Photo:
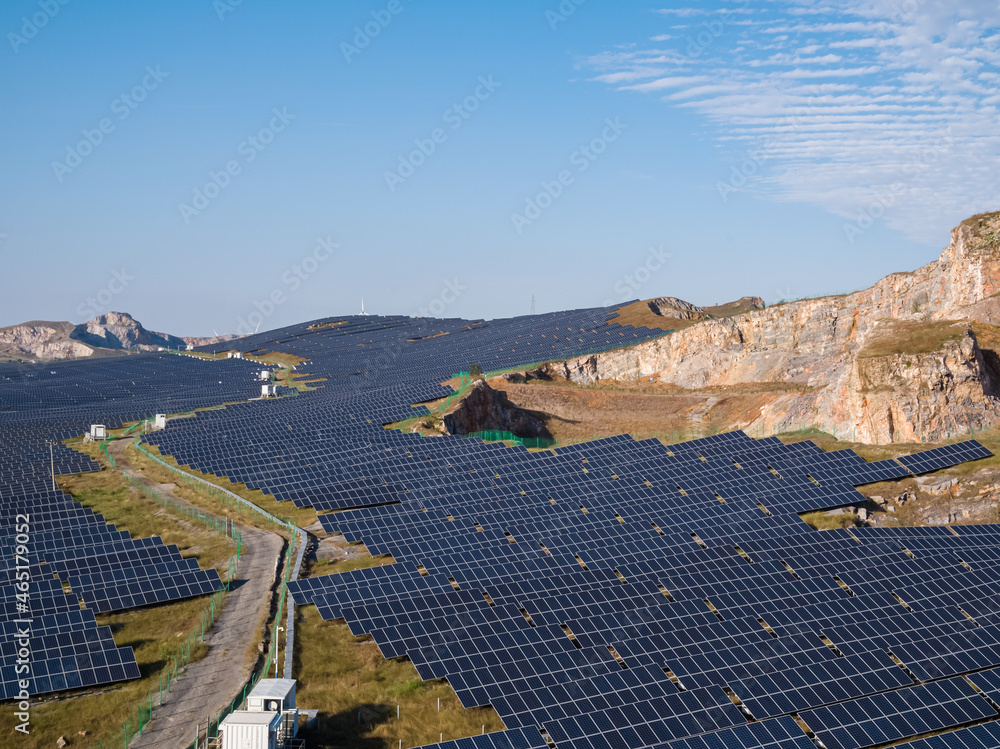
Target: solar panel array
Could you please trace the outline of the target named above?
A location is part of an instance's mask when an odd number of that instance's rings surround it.
[[[999,530],[989,527],[862,529],[815,533],[797,514],[863,502],[855,486],[907,477],[991,455],[976,441],[870,464],[849,450],[826,453],[809,441],[789,445],[733,432],[671,446],[626,435],[542,452],[453,437],[433,439],[383,429],[383,424],[427,412],[418,404],[450,393],[440,383],[472,364],[493,370],[642,342],[664,333],[616,325],[612,310],[597,309],[488,322],[365,317],[324,320],[249,337],[234,345],[251,354],[279,351],[300,356],[319,389],[292,398],[242,403],[179,421],[143,439],[192,468],[225,476],[300,506],[349,511],[320,516],[325,529],[395,558],[397,564],[290,583],[297,604],[315,603],[324,619],[344,618],[355,634],[370,633],[386,657],[409,656],[423,679],[446,678],[465,706],[493,705],[509,729],[444,744],[450,749],[598,749],[630,747],[799,747],[812,745],[793,713],[827,746],[871,746],[947,730],[945,741],[987,741],[998,715],[985,674],[1000,666]],[[151,405],[157,376],[145,371],[131,406]],[[232,364],[232,390],[252,390],[240,365]],[[78,576],[94,588],[94,606],[102,605],[100,572]],[[220,363],[197,363],[209,374]],[[207,387],[198,397],[223,395]],[[129,582],[123,593],[146,589]]]
[[[157,539],[133,539],[51,487],[50,462],[56,475],[100,470],[95,461],[61,444],[61,440],[83,434],[95,422],[113,429],[157,413],[178,413],[258,396],[260,365],[248,360],[207,361],[193,356],[146,354],[126,357],[40,364],[0,363],[0,548],[4,553],[0,653],[0,700],[16,696],[17,631],[30,618],[30,648],[33,654],[31,695],[102,684],[138,676],[134,656],[128,648],[117,649],[107,629],[96,626],[95,614],[182,599],[216,590],[220,581],[214,570],[202,570]],[[591,310],[492,323],[481,321],[416,321],[405,318],[352,318],[343,327],[315,329],[305,324],[239,342],[243,349],[273,344],[272,348],[325,351],[342,393],[352,394],[359,418],[376,425],[383,414],[410,415],[409,403],[449,392],[431,378],[417,378],[417,384],[403,384],[397,364],[419,368],[463,367],[441,341],[478,340],[477,355],[490,367],[633,343],[662,333],[607,325],[608,311]],[[30,544],[23,572],[30,576],[30,595],[18,601],[15,518],[21,513],[30,517]],[[308,464],[294,459],[280,473],[291,487],[308,488],[313,480]],[[360,497],[386,491],[367,480],[338,485],[338,493],[356,504]],[[264,420],[293,400],[247,404],[243,411]],[[219,428],[227,419],[214,423],[214,413],[190,420]],[[231,442],[239,455],[248,443],[234,433]],[[338,389],[331,387],[313,394],[313,403]],[[291,417],[309,407],[286,408]]]
[[[133,649],[116,647],[110,628],[98,626],[95,615],[202,595],[218,590],[222,583],[216,570],[201,570],[194,559],[182,559],[176,547],[157,538],[135,539],[59,491],[52,491],[51,467],[57,475],[100,470],[97,463],[59,442],[85,433],[93,422],[113,428],[158,412],[184,411],[252,395],[261,365],[240,361],[207,362],[195,358],[161,354],[77,362],[0,365],[0,629],[0,700],[15,699],[20,692],[17,681],[30,673],[28,693],[35,695],[100,685],[140,677]],[[21,651],[30,652],[30,671],[18,670]],[[54,441],[50,466],[49,441]]]

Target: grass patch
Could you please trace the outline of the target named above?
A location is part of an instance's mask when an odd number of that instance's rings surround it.
[[[618,317],[610,320],[608,324],[629,325],[654,329],[679,331],[696,325],[705,320],[689,320],[664,317],[653,312],[649,305],[649,300],[641,300],[622,307],[617,310]],[[719,319],[731,317],[751,311],[754,308],[740,299],[726,304],[702,308],[710,319]]]
[[[856,516],[851,513],[847,513],[827,514],[825,510],[800,514],[800,519],[815,530],[825,530],[844,529],[854,527],[858,525]]]
[[[308,746],[326,749],[396,749],[401,739],[403,747],[414,747],[437,742],[442,735],[447,740],[475,735],[505,729],[493,708],[463,709],[450,685],[442,680],[422,682],[411,662],[401,659],[385,660],[370,637],[354,637],[343,622],[324,622],[314,606],[298,608],[294,657],[298,681],[297,702],[301,707],[320,710],[316,727],[300,734]],[[436,709],[440,697],[441,710]]]
[[[992,452],[995,456],[966,463],[937,472],[935,475],[967,476],[986,468],[1000,469],[1000,431],[983,432],[963,436],[945,441],[920,443],[895,443],[884,445],[870,445],[862,443],[838,440],[833,436],[815,429],[808,429],[776,436],[786,444],[808,440],[813,440],[824,452],[850,448],[866,460],[870,462],[912,454],[974,438]]]
[[[394,564],[395,560],[391,556],[373,557],[369,555],[358,557],[353,557],[345,559],[317,559],[302,570],[302,577],[316,577],[325,575]]]
[[[964,323],[921,321],[886,320],[879,324],[858,355],[860,359],[909,354],[916,355],[937,352],[948,342],[960,340],[965,334],[967,327]]]
[[[244,358],[251,361],[273,367],[277,366],[279,370],[273,374],[275,381],[282,386],[304,392],[317,389],[315,387],[311,387],[309,383],[325,381],[325,377],[306,381],[305,378],[310,377],[309,373],[293,373],[292,367],[298,367],[309,360],[290,354],[275,351],[262,354],[247,354]]]

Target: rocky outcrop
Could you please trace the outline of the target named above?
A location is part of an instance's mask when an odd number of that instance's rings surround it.
[[[661,297],[647,301],[648,308],[658,316],[676,319],[689,320],[704,320],[710,317],[704,309],[675,297]]]
[[[509,432],[519,437],[534,438],[549,438],[550,434],[544,424],[540,419],[510,403],[505,392],[492,389],[485,381],[477,381],[462,399],[458,407],[443,417],[444,426],[449,434],[461,435],[490,430]]]
[[[35,321],[0,329],[0,354],[5,354],[10,358],[22,359],[26,358],[57,359],[88,356],[94,352],[92,348],[69,337],[73,327],[70,323]]]
[[[238,336],[231,335],[197,338],[185,338],[149,331],[127,313],[111,312],[78,325],[67,322],[33,321],[0,329],[0,358],[30,360],[51,360],[136,351],[156,351],[164,349],[185,349],[189,344],[196,347],[231,340]]]
[[[924,441],[946,435],[981,431],[1000,422],[1000,400],[997,396],[998,383],[994,382],[972,330],[960,323],[962,333],[960,339],[945,341],[938,351],[917,354],[897,353],[873,357],[860,356],[855,358],[851,371],[847,408],[855,425],[857,440],[869,443],[883,443],[893,441]]]
[[[186,348],[186,342],[182,339],[174,336],[148,331],[128,313],[110,312],[77,326],[71,335],[72,338],[98,348],[126,350],[157,350],[161,348]]]
[[[971,335],[961,345],[910,360],[909,377],[897,376],[900,362],[856,366],[857,354],[880,323],[887,320],[944,320],[965,318],[976,305],[1000,293],[1000,217],[1000,213],[974,217],[952,231],[952,240],[939,259],[913,272],[892,274],[868,289],[851,294],[777,305],[724,319],[708,320],[634,347],[545,365],[542,374],[588,384],[601,380],[634,380],[648,377],[690,389],[758,383],[793,383],[810,390],[779,397],[768,404],[749,426],[766,431],[779,424],[812,425],[845,439],[880,440],[898,432],[901,439],[940,439],[960,427],[997,422],[991,386],[984,377],[983,355]],[[860,377],[872,382],[883,374],[885,398],[859,393]],[[968,420],[953,412],[957,408],[970,408]],[[938,394],[930,400],[923,393]]]
[[[738,300],[725,306],[729,306],[742,309],[754,310],[757,309],[764,309],[766,306],[765,302],[761,297],[751,296],[744,296]]]

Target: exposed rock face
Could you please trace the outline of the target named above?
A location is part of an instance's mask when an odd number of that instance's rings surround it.
[[[0,351],[13,358],[60,359],[64,358],[88,356],[93,353],[93,349],[85,344],[70,339],[69,334],[73,328],[70,323],[50,322],[30,322],[0,329]]]
[[[33,321],[0,329],[0,359],[49,360],[82,357],[128,351],[156,351],[162,348],[183,349],[188,345],[201,346],[237,339],[235,335],[195,338],[185,338],[149,331],[127,313],[111,312],[76,326],[69,322]]]
[[[661,338],[630,348],[545,365],[542,374],[588,384],[604,379],[629,380],[651,377],[687,388],[760,383],[796,383],[813,390],[780,397],[766,407],[751,426],[770,429],[780,424],[813,425],[844,439],[882,441],[897,433],[902,440],[934,440],[970,427],[997,423],[998,412],[983,356],[972,334],[942,351],[904,360],[856,364],[856,355],[881,320],[960,320],[974,313],[978,304],[1000,292],[1000,213],[968,220],[952,231],[952,240],[939,259],[911,273],[897,273],[884,278],[869,289],[844,296],[806,300],[753,311],[729,318],[705,321]]]
[[[520,437],[535,438],[545,438],[550,436],[543,422],[529,413],[518,408],[510,403],[505,392],[492,389],[485,381],[477,381],[462,400],[458,408],[451,413],[445,415],[443,419],[448,434],[468,434],[489,430],[506,431]]]
[[[857,439],[864,442],[925,441],[927,435],[934,439],[943,434],[961,434],[971,430],[980,431],[1000,421],[1000,401],[997,397],[997,386],[987,367],[973,332],[967,328],[959,341],[945,341],[940,351],[920,354],[894,354],[877,357],[859,357],[854,360],[849,383],[849,409],[856,426]]]
[[[128,313],[108,312],[76,327],[71,336],[76,339],[95,347],[114,349],[153,350],[160,348],[183,348],[187,345],[183,339],[173,336],[148,331]]]
[[[750,296],[746,296],[741,298],[732,304],[733,306],[744,307],[751,309],[764,309],[766,306],[765,301],[760,297]]]

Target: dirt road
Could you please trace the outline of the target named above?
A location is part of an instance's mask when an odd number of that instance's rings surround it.
[[[223,610],[204,640],[209,647],[208,653],[201,661],[189,665],[164,698],[163,704],[154,709],[152,722],[140,737],[130,743],[130,747],[159,747],[176,749],[193,743],[198,724],[203,732],[210,717],[213,721],[244,686],[257,656],[256,645],[260,623],[268,613],[272,588],[275,584],[277,563],[285,541],[276,534],[244,526],[237,526],[241,531],[245,549]],[[123,473],[137,477],[148,485],[186,505],[191,505],[172,492],[173,484],[156,484],[130,465],[124,451],[130,440],[111,442],[109,448]]]

